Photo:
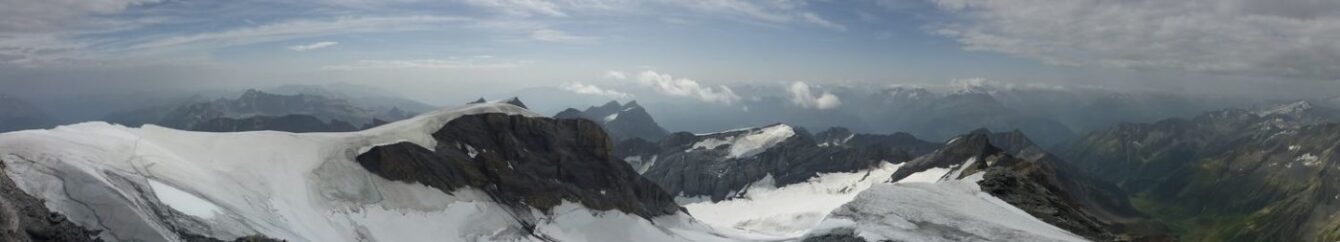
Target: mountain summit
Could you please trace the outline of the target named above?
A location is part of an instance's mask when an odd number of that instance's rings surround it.
[[[609,132],[614,142],[619,142],[635,138],[653,142],[659,141],[669,133],[657,123],[646,110],[635,101],[621,104],[616,101],[611,101],[601,106],[592,106],[583,111],[571,108],[558,113],[553,117],[561,119],[573,119],[580,118],[594,121]]]

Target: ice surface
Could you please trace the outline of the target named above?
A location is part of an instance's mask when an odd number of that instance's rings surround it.
[[[212,218],[215,214],[221,212],[220,208],[212,203],[187,192],[157,181],[153,179],[148,179],[151,188],[158,199],[170,207],[185,214],[202,218]]]

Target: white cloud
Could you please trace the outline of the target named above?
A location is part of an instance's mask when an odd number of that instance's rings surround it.
[[[1051,64],[1132,68],[1154,68],[1306,79],[1340,80],[1340,40],[1340,8],[1340,1],[1295,0],[1147,1],[1063,0],[933,0],[939,8],[957,17],[956,21],[932,25],[936,32],[956,39],[971,50],[995,51],[1040,60]]]
[[[730,88],[723,85],[714,88],[705,86],[694,80],[683,78],[676,78],[668,74],[663,74],[648,70],[641,73],[635,78],[638,83],[651,88],[662,94],[694,98],[704,102],[725,104],[729,105],[740,100],[740,97],[735,94]]]
[[[599,37],[573,35],[563,31],[547,29],[540,29],[532,32],[530,36],[531,39],[539,41],[575,44],[582,44],[593,43],[599,40]]]
[[[604,78],[620,80],[626,80],[627,78],[627,74],[623,72],[610,70],[612,71],[607,71],[604,76]]]
[[[525,62],[478,63],[472,60],[444,59],[413,59],[411,60],[360,60],[352,64],[324,66],[323,69],[332,70],[357,70],[380,69],[498,69],[513,68],[521,66]]]
[[[576,93],[581,94],[605,96],[618,99],[627,98],[632,96],[631,94],[610,89],[604,89],[594,85],[585,84],[580,82],[570,82],[559,87],[561,88]]]
[[[827,109],[832,109],[838,107],[842,104],[839,98],[835,95],[827,91],[823,91],[820,95],[816,96],[812,93],[811,87],[807,84],[803,82],[793,82],[788,89],[791,95],[791,101],[800,107],[818,109],[822,110]]]
[[[296,45],[287,47],[292,50],[301,52],[306,51],[319,49],[333,46],[339,44],[337,42],[324,41],[326,42],[319,42],[303,45]]]

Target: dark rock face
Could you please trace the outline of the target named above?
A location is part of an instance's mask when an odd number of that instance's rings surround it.
[[[844,229],[839,231],[830,231],[826,233],[818,235],[814,235],[806,237],[801,242],[868,242],[864,239],[855,235],[855,232],[850,229]]]
[[[1340,193],[1340,177],[1333,172],[1340,167],[1335,154],[1340,151],[1340,125],[1323,123],[1336,120],[1335,111],[1300,102],[1264,109],[1232,109],[1207,113],[1190,120],[1173,119],[1147,124],[1125,124],[1106,130],[1094,132],[1063,148],[1061,154],[1081,168],[1101,178],[1113,181],[1134,194],[1130,199],[1144,202],[1143,210],[1161,222],[1177,225],[1175,232],[1190,241],[1332,241],[1340,239],[1340,225],[1334,218],[1340,211],[1334,202]]]
[[[616,143],[635,138],[653,142],[658,141],[666,136],[668,132],[658,124],[645,109],[634,101],[623,104],[613,101],[600,106],[587,108],[584,112],[569,108],[553,116],[560,119],[570,119],[581,118],[591,120],[604,127]]]
[[[391,180],[422,183],[449,193],[467,187],[481,190],[497,201],[513,207],[524,224],[527,218],[531,206],[546,211],[564,201],[578,202],[587,207],[599,210],[615,209],[648,218],[656,216],[673,214],[682,210],[670,196],[653,183],[640,176],[625,163],[611,157],[612,145],[601,128],[589,120],[536,118],[493,113],[464,116],[451,121],[432,135],[438,141],[434,151],[409,143],[401,143],[376,147],[355,157],[361,165],[373,173]]]
[[[230,241],[221,240],[213,238],[198,235],[190,234],[181,235],[183,240],[189,242],[282,242],[286,240],[280,240],[257,235],[241,237]]]
[[[47,209],[43,201],[24,192],[4,173],[4,162],[0,162],[0,241],[12,241],[16,242],[39,241],[65,242],[100,241],[97,237],[99,231],[91,231],[68,220],[63,216]]]
[[[935,144],[915,139],[906,134],[882,135],[854,135],[843,129],[836,129],[812,136],[803,129],[778,124],[766,127],[702,135],[696,135],[684,132],[672,134],[654,146],[647,142],[636,140],[622,143],[615,156],[640,165],[649,166],[643,175],[671,193],[681,196],[708,196],[714,201],[725,200],[739,195],[754,183],[770,176],[777,187],[803,182],[821,173],[850,172],[876,167],[884,162],[899,163],[934,149]],[[790,129],[795,133],[769,148],[757,150],[755,155],[731,156],[731,147],[742,143],[724,144],[713,147],[704,147],[698,144],[734,139],[742,136],[757,135],[770,129]],[[815,137],[842,138],[838,139],[820,140]]]
[[[272,116],[257,116],[239,119],[229,118],[218,118],[195,124],[186,130],[212,132],[231,132],[265,130],[270,130],[292,132],[343,132],[359,130],[360,129],[348,123],[338,120],[332,120],[328,123],[314,117],[307,115],[296,115]],[[385,122],[375,118],[372,124],[378,122]]]
[[[1113,232],[1122,230],[1126,222],[1140,219],[1140,215],[1125,199],[1125,193],[1112,184],[1091,178],[1042,150],[1017,131],[1008,133],[991,133],[985,130],[979,130],[952,140],[943,148],[909,162],[893,174],[893,180],[900,180],[912,174],[932,168],[948,168],[955,171],[950,173],[960,175],[942,179],[961,179],[977,173],[983,173],[983,180],[977,182],[982,190],[1048,223],[1089,239],[1103,241],[1114,240],[1118,236]],[[1003,144],[1004,148],[996,147],[995,143]]]
[[[523,108],[529,108],[517,97],[513,97],[507,99],[495,101],[496,102],[509,104]],[[465,104],[479,104],[489,102],[482,97],[478,99]]]

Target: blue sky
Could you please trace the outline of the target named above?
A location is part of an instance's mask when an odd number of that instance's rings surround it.
[[[599,88],[638,88],[627,81],[604,76],[611,71],[633,73],[652,71],[692,82],[701,87],[741,84],[786,86],[799,81],[819,86],[853,84],[881,86],[904,84],[938,85],[964,79],[987,79],[997,82],[1164,90],[1262,92],[1284,95],[1334,89],[1340,74],[1340,4],[1315,0],[1257,1],[1253,0],[1189,1],[1033,0],[687,0],[677,1],[643,0],[458,0],[454,1],[386,0],[214,1],[192,0],[0,0],[6,7],[0,14],[0,83],[12,90],[108,91],[114,89],[241,88],[280,83],[350,82],[376,85],[435,103],[450,100],[435,96],[504,92],[523,87],[584,85]]]

